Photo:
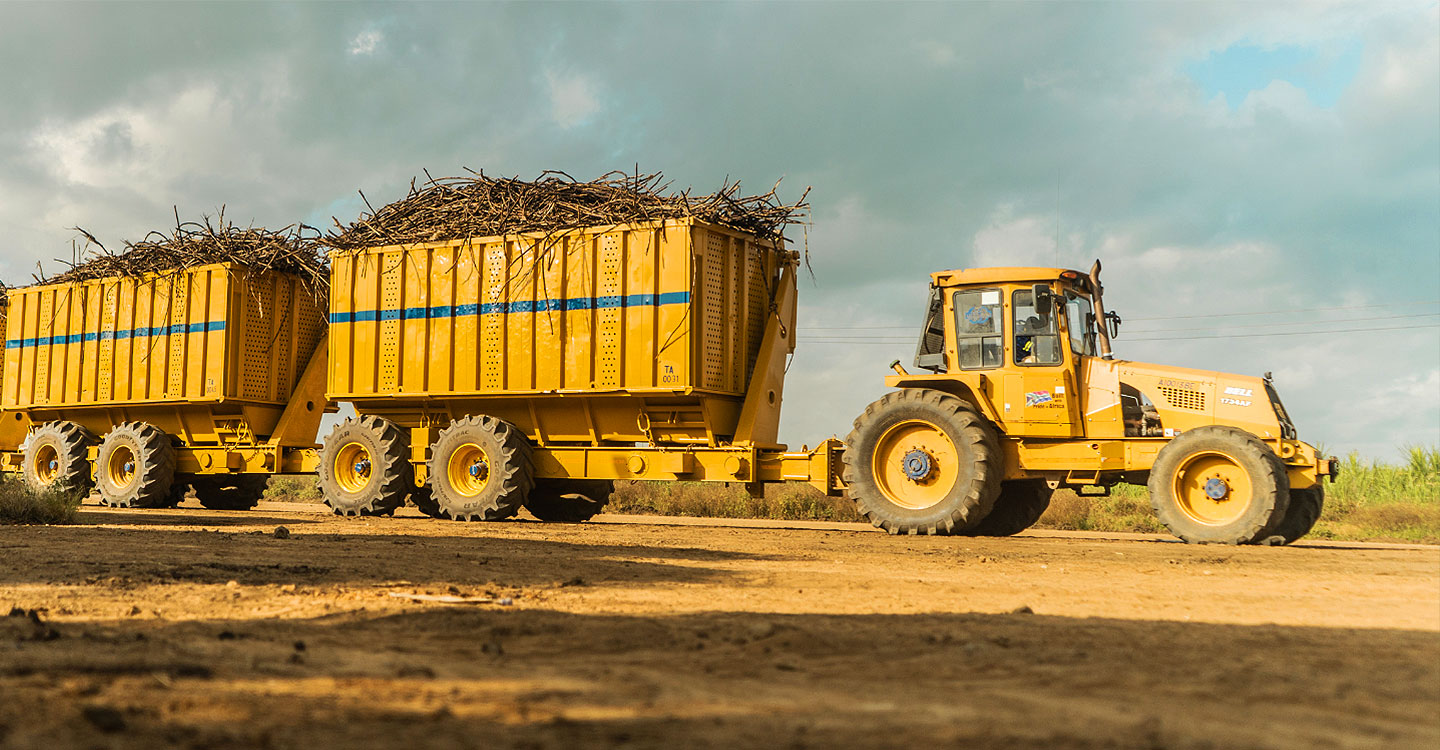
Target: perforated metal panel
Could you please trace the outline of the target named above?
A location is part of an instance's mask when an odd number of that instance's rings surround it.
[[[263,399],[267,396],[270,364],[270,342],[271,330],[268,317],[274,309],[273,286],[252,277],[242,292],[244,331],[241,348],[241,381],[240,394],[242,398]]]
[[[380,334],[379,369],[380,387],[382,391],[392,392],[398,390],[399,383],[400,361],[403,354],[397,345],[402,322],[399,315],[387,315],[380,318]],[[400,272],[382,275],[381,296],[381,310],[398,311],[402,309],[404,275]],[[398,253],[382,255],[382,264],[388,266],[392,264],[404,264],[404,256]]]
[[[703,280],[702,325],[700,350],[701,362],[702,387],[722,390],[725,386],[726,325],[725,284],[728,275],[725,253],[725,237],[709,231],[703,257],[703,266],[698,273]]]
[[[507,262],[505,242],[496,242],[486,246],[484,254],[484,287],[482,291],[481,317],[482,359],[481,368],[483,389],[499,390],[503,388],[505,320],[505,290],[507,278]]]
[[[1170,406],[1177,408],[1200,411],[1204,411],[1206,401],[1204,392],[1161,386],[1160,391]]]
[[[168,290],[168,305],[165,323],[172,331],[167,337],[167,345],[168,353],[166,386],[164,394],[166,398],[180,398],[184,396],[184,386],[186,371],[186,347],[188,340],[186,324],[189,319],[188,313],[190,296],[188,279],[184,277],[178,278],[173,276],[157,282],[157,293],[161,290]]]
[[[35,371],[43,375],[34,379],[33,388],[33,401],[38,404],[48,403],[49,398],[50,364],[51,346],[42,346],[37,349],[35,357]],[[39,330],[48,333],[54,330],[54,306],[57,292],[48,289],[39,296]]]
[[[117,329],[117,319],[120,288],[118,284],[102,284],[101,319],[100,331],[109,335],[100,337],[97,361],[97,399],[108,399],[113,397],[113,379],[115,340],[114,333]]]
[[[597,384],[603,387],[618,387],[621,383],[624,310],[621,306],[625,292],[623,287],[624,277],[623,248],[620,236],[616,234],[607,234],[600,239],[597,290],[597,335],[598,341]]]
[[[746,261],[744,241],[737,238],[729,238],[727,257],[729,274],[728,293],[728,318],[725,326],[727,335],[726,386],[730,392],[744,392],[748,370],[741,365],[745,360],[745,339],[748,328],[744,314],[745,267]]]

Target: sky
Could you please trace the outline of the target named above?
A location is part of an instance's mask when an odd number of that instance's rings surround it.
[[[931,271],[987,265],[1103,265],[1108,307],[1125,317],[1115,350],[1121,358],[1253,375],[1270,371],[1302,437],[1332,453],[1393,460],[1405,445],[1440,445],[1440,13],[1435,2],[1300,3],[717,3],[347,4],[0,4],[0,279],[19,285],[70,256],[78,225],[112,246],[219,210],[242,225],[347,224],[364,208],[358,190],[377,206],[402,196],[412,176],[476,170],[528,178],[553,168],[587,179],[613,169],[663,171],[678,186],[709,193],[729,177],[760,193],[780,178],[783,199],[811,188],[811,224],[789,232],[813,269],[800,282],[799,346],[789,368],[780,437],[794,446],[848,433],[853,416],[882,394],[890,360],[911,361]]]

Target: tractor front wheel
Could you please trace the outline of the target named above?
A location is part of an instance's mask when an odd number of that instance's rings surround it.
[[[1150,472],[1148,488],[1151,504],[1159,520],[1181,539],[1193,543],[1248,544],[1266,540],[1285,517],[1290,497],[1288,478],[1281,462],[1271,449],[1257,437],[1238,428],[1214,425],[1187,430],[1162,448]]]
[[[989,514],[1000,490],[1001,456],[997,436],[972,405],[951,394],[931,389],[905,389],[888,394],[870,405],[854,422],[843,457],[847,493],[871,523],[894,534],[950,534],[965,531]]]

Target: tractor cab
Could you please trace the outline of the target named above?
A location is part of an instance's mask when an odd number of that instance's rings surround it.
[[[1084,437],[1081,408],[1088,361],[1095,358],[1110,360],[1110,340],[1118,330],[1119,316],[1103,311],[1097,265],[1090,275],[1067,269],[1037,267],[993,268],[946,271],[933,274],[929,302],[914,362],[916,369],[963,384],[969,395],[991,408],[994,420],[1010,434],[1043,437]]]

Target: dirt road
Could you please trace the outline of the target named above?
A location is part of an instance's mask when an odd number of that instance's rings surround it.
[[[1440,748],[1440,548],[1325,545],[1267,548],[1190,547],[1157,537],[1107,539],[1055,533],[1006,539],[894,538],[847,525],[794,529],[637,519],[579,525],[447,523],[416,517],[343,521],[312,506],[264,505],[252,512],[88,510],[74,527],[0,527],[0,603],[39,613],[0,618],[0,746],[7,748],[171,747],[376,748],[770,747],[1219,748]],[[492,598],[496,603],[455,605],[392,597],[392,593]]]

